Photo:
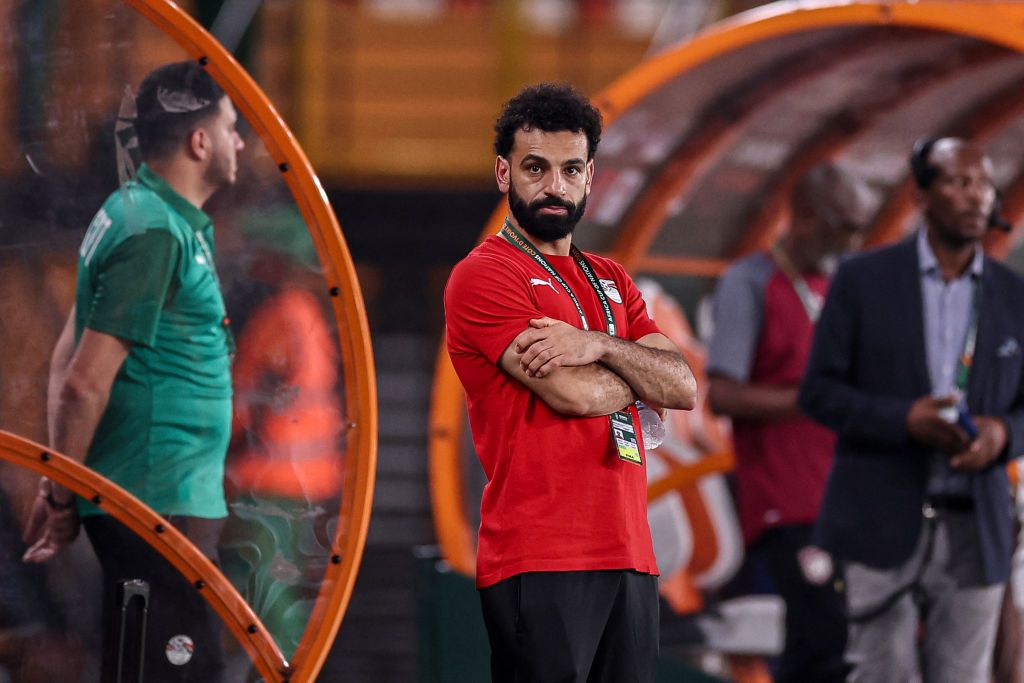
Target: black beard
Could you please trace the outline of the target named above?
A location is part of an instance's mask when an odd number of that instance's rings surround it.
[[[510,183],[509,192],[509,204],[511,212],[521,228],[539,240],[548,243],[557,241],[571,234],[584,213],[587,200],[586,195],[578,205],[566,200],[562,200],[556,197],[548,197],[537,200],[527,205]],[[566,215],[544,214],[539,213],[543,207],[564,207],[567,211]]]
[[[966,235],[959,233],[957,227],[944,224],[933,217],[926,215],[930,224],[930,229],[934,237],[940,242],[952,249],[962,249],[977,244],[980,238],[970,235]]]

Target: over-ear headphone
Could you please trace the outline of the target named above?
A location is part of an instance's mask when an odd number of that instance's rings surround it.
[[[928,188],[938,175],[938,170],[930,164],[929,158],[932,149],[938,138],[920,138],[914,143],[909,161],[913,178],[917,187],[923,190]]]
[[[918,188],[925,190],[929,188],[938,175],[938,169],[930,163],[930,154],[938,138],[920,138],[915,142],[909,159],[912,176]],[[1000,193],[997,191],[988,222],[988,227],[1007,232],[1012,231],[1012,226],[1002,215],[1002,203]]]
[[[1008,233],[1012,232],[1013,228],[1012,224],[1002,216],[1003,205],[1000,191],[996,191],[995,198],[993,204],[992,210],[989,216],[988,223],[988,228],[996,229]]]

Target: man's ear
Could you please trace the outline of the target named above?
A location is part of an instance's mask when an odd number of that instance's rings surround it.
[[[501,156],[497,156],[495,166],[495,173],[497,185],[500,192],[505,193],[509,192],[510,184],[511,166],[508,160]]]
[[[189,154],[199,160],[205,160],[209,154],[210,146],[210,139],[204,128],[197,128],[191,132],[187,140]]]
[[[595,168],[595,162],[593,157],[586,162],[586,167],[587,177],[585,187],[585,192],[589,194],[594,176]]]
[[[927,207],[929,203],[929,199],[927,195],[928,191],[919,187],[914,184],[913,191],[913,195],[914,203],[918,210],[923,212]]]

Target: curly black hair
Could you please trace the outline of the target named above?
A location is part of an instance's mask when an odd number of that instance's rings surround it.
[[[575,133],[584,132],[588,142],[588,159],[592,159],[596,153],[602,129],[602,118],[600,113],[585,96],[568,84],[542,83],[526,88],[505,104],[495,126],[494,148],[497,155],[507,158],[513,146],[515,134],[520,129],[531,130],[535,128],[547,132],[571,131]]]

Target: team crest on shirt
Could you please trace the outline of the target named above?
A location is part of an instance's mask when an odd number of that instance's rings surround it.
[[[620,293],[614,280],[606,279],[599,279],[599,282],[603,290],[608,298],[618,304],[622,304],[622,299]]]

